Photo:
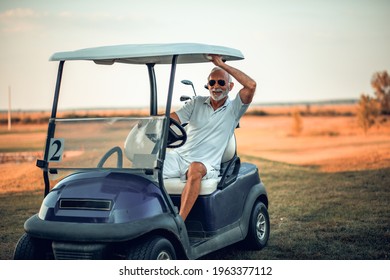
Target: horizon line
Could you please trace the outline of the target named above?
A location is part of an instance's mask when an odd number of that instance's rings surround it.
[[[257,102],[251,103],[251,107],[258,106],[290,106],[295,105],[293,106],[300,105],[332,105],[349,104],[353,104],[357,103],[359,99],[355,98],[344,98],[342,99],[330,99],[306,101],[277,101],[261,102]],[[83,108],[65,108],[61,111],[82,110],[140,110],[150,109],[147,106],[143,107],[137,106],[132,107],[105,107]],[[50,108],[42,109],[44,108],[38,109],[24,109],[19,108],[15,109],[12,109],[11,112],[37,112],[41,111],[46,112],[51,110]],[[8,112],[8,109],[4,108],[0,110],[1,113]],[[166,107],[163,106],[159,108]]]

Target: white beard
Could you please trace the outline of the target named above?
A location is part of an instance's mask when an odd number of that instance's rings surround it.
[[[227,96],[229,92],[228,90],[224,91],[220,90],[216,90],[211,92],[211,98],[215,101],[219,101],[223,99]]]

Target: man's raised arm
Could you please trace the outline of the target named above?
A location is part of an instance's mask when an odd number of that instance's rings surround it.
[[[251,103],[256,89],[256,82],[251,78],[247,75],[241,71],[225,63],[219,55],[210,55],[212,59],[211,60],[215,65],[223,69],[224,70],[237,80],[243,87],[239,92],[240,97],[243,103],[247,104]]]

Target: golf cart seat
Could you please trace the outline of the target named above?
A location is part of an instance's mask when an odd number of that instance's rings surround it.
[[[158,122],[154,119],[143,119],[138,122],[138,124],[132,128],[124,142],[124,146],[123,148],[125,157],[132,162],[132,166],[135,168],[141,168],[143,167],[154,168],[156,164],[158,149],[158,145],[155,143],[159,141],[158,139],[153,139],[153,135],[155,135],[157,130],[162,128],[158,126]]]
[[[236,178],[240,164],[239,158],[237,157],[236,150],[236,141],[234,133],[228,143],[226,147],[222,158],[221,165],[220,176],[217,178],[207,179],[203,179],[201,183],[200,195],[208,195],[212,193],[219,188],[222,189]],[[180,195],[184,189],[185,183],[184,181],[180,180],[180,178],[169,178],[164,180],[164,185],[169,195]]]

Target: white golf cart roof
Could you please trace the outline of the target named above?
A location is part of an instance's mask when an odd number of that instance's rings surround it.
[[[243,55],[239,50],[221,46],[193,43],[177,43],[173,44],[135,44],[108,46],[89,48],[72,51],[54,53],[50,58],[50,61],[83,60],[91,60],[98,64],[112,64],[116,62],[134,64],[146,64],[150,63],[157,64],[171,64],[174,55],[178,55],[177,63],[194,63],[209,62],[208,55],[213,54],[221,55],[225,61],[245,59]]]

